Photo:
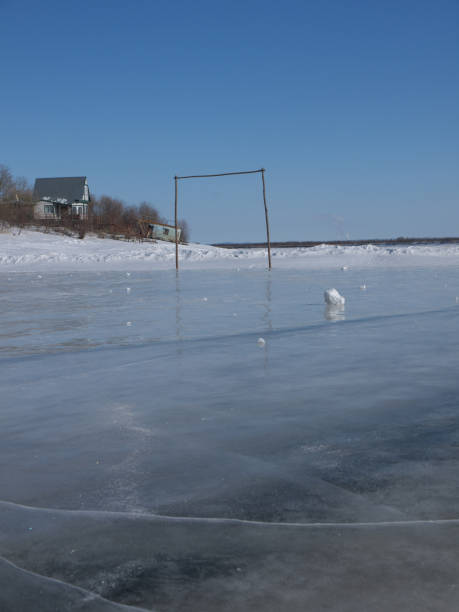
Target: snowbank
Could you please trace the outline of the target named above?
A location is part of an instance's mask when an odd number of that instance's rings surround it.
[[[97,269],[134,267],[139,268],[173,268],[175,264],[175,245],[167,242],[130,242],[97,237],[92,235],[87,236],[82,240],[53,233],[14,229],[0,234],[0,269],[10,269],[25,270],[31,267],[54,267],[58,269],[80,268]],[[378,246],[374,245],[356,246],[333,246],[324,244],[313,248],[272,248],[273,268],[326,268],[346,265],[346,268],[399,265],[459,265],[459,245]],[[179,248],[180,267],[189,268],[223,267],[227,268],[250,267],[262,268],[267,266],[266,249],[227,249],[197,244],[190,244]]]

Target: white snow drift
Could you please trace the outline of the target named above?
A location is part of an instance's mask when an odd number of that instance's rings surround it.
[[[146,269],[159,268],[173,268],[175,264],[175,245],[167,242],[140,242],[103,239],[90,235],[81,240],[59,234],[13,228],[8,231],[0,232],[0,268],[28,269],[32,266],[63,269],[70,268],[118,268],[133,267]],[[272,248],[273,268],[317,268],[336,267],[342,269],[380,265],[387,266],[394,265],[457,265],[459,261],[459,245],[366,246],[333,246],[324,244],[313,248]],[[250,267],[267,268],[266,249],[227,249],[198,244],[187,244],[179,247],[180,266],[184,268],[195,268],[220,267],[239,269]]]

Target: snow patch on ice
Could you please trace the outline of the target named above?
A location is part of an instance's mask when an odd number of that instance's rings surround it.
[[[345,299],[335,288],[331,288],[324,291],[324,297],[326,304],[331,305],[344,305],[345,303]]]

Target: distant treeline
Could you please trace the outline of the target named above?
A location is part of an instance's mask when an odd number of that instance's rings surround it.
[[[141,228],[138,223],[138,219],[147,219],[154,222],[167,223],[167,221],[151,203],[143,202],[138,205],[128,205],[122,200],[105,195],[97,197],[91,194],[91,200],[88,207],[89,211],[88,219],[80,219],[70,216],[57,220],[35,220],[33,213],[33,189],[24,177],[14,177],[7,166],[0,164],[0,221],[23,227],[30,225],[42,224],[63,226],[76,231],[82,236],[87,231],[103,232],[131,237],[141,236]],[[181,242],[189,242],[189,230],[185,220],[179,220],[178,224],[182,231],[181,236]]]
[[[360,246],[372,244],[383,245],[408,244],[428,244],[439,243],[443,244],[452,243],[459,243],[459,237],[425,238],[398,237],[393,239],[373,239],[351,240],[323,241],[302,241],[270,242],[272,248],[296,248],[300,247],[304,248],[320,246],[324,244],[328,245],[343,246]],[[267,242],[260,242],[258,243],[217,243],[211,245],[216,247],[236,249],[239,248],[267,248]]]

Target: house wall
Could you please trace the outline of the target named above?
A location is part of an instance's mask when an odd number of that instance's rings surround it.
[[[53,214],[45,211],[45,206],[51,206],[52,204],[46,201],[38,201],[34,206],[34,218],[39,219],[61,219],[59,212],[56,212]],[[56,207],[53,208],[56,210]]]
[[[50,202],[46,201],[38,201],[34,206],[34,218],[39,219],[62,219],[62,207],[54,205]],[[88,208],[87,204],[79,204],[75,204],[72,208],[71,213],[75,215],[79,214],[80,219],[88,219]],[[54,213],[47,212],[45,207],[50,207],[48,206],[53,206],[55,211]],[[69,213],[70,209],[66,212],[68,213],[64,212],[64,215]],[[67,207],[64,209],[67,210]]]
[[[153,225],[151,232],[151,237],[154,238],[168,241],[175,242],[175,228],[171,227],[165,227],[161,225]],[[178,232],[178,238],[180,241],[181,230],[182,229],[178,229],[177,234]]]
[[[72,215],[79,215],[80,219],[87,219],[88,217],[88,208],[87,204],[80,203],[76,203],[72,205]]]
[[[89,191],[87,179],[86,178],[84,186],[83,201],[88,202],[89,200]]]

